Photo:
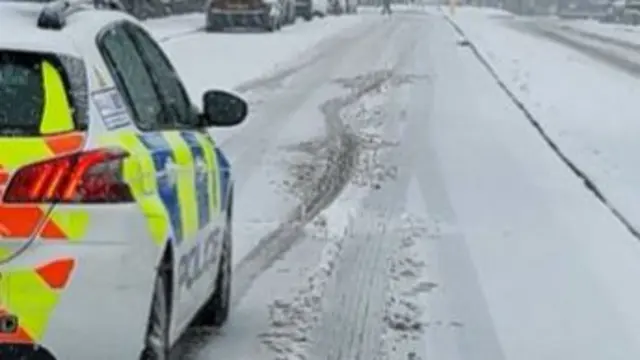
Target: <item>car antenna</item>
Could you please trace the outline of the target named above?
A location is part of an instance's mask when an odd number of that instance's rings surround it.
[[[119,0],[55,0],[46,4],[41,11],[38,18],[37,24],[38,28],[60,30],[66,25],[66,19],[71,15],[79,11],[90,9],[104,9],[125,11],[125,8]]]

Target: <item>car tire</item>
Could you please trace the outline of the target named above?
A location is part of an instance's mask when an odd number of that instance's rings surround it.
[[[214,15],[208,15],[212,17],[213,18],[208,18],[206,23],[205,30],[208,32],[218,32],[223,31],[224,27],[220,25],[220,21],[216,21]]]
[[[268,32],[274,32],[279,29],[278,28],[277,20],[276,19],[272,17],[268,17],[264,25],[264,30]]]
[[[294,24],[296,19],[296,10],[295,5],[291,6],[290,7],[288,13],[286,24],[289,25]]]
[[[210,26],[212,25],[208,26],[204,29],[208,32],[220,32],[224,29],[222,27],[216,26]]]
[[[303,15],[303,19],[306,21],[311,21],[313,19],[313,15],[310,11],[309,13],[307,13]]]
[[[169,273],[163,271],[157,274],[155,283],[145,340],[145,347],[141,356],[141,360],[169,360],[171,353],[171,347],[169,343],[170,323],[171,316],[170,305],[170,292],[168,292],[170,279]]]
[[[223,240],[221,254],[215,282],[215,288],[214,292],[195,318],[193,325],[196,326],[222,327],[228,320],[230,312],[231,289],[232,275],[232,222],[233,196],[231,192],[229,198],[225,228],[223,235]]]

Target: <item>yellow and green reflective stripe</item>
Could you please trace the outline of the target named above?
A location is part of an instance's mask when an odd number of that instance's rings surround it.
[[[209,212],[210,216],[215,216],[220,213],[219,202],[219,181],[217,180],[219,177],[216,155],[214,149],[214,143],[207,135],[201,134],[197,134],[197,139],[203,151],[209,174],[208,178],[209,198],[208,200],[209,204]]]
[[[170,231],[170,222],[168,212],[158,195],[158,191],[156,179],[156,172],[151,154],[140,140],[137,133],[133,131],[124,131],[103,137],[99,140],[102,146],[119,146],[129,152],[130,156],[125,161],[123,167],[123,178],[129,185],[135,200],[140,207],[147,221],[147,225],[153,240],[157,246],[161,246],[165,243]]]
[[[69,131],[74,130],[74,125],[66,89],[59,71],[51,64],[47,61],[43,61],[41,66],[45,105],[43,111],[40,127],[40,133],[44,135]]]
[[[193,171],[194,161],[189,146],[182,138],[179,132],[175,131],[166,131],[164,136],[172,151],[179,170],[176,176],[178,197],[182,227],[183,239],[195,239],[195,235],[198,231],[198,226],[197,193],[194,187],[195,179],[195,175]]]

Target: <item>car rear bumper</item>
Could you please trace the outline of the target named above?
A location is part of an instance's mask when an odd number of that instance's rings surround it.
[[[49,307],[37,300],[23,306],[33,306],[33,313],[17,313],[19,323],[23,324],[35,317],[43,318],[47,323],[40,339],[34,339],[32,343],[13,342],[10,338],[0,344],[0,359],[66,360],[83,359],[99,360],[128,359],[137,359],[141,351],[145,334],[153,286],[154,268],[140,261],[131,247],[123,245],[87,245],[77,249],[67,248],[66,253],[76,257],[78,265],[66,289],[60,290],[53,307]],[[3,356],[5,354],[20,354],[25,357]],[[23,296],[28,294],[28,289],[24,289]]]
[[[312,5],[310,1],[296,1],[295,5],[297,14],[298,13],[304,13],[311,12],[312,8]]]
[[[0,359],[16,359],[39,360],[60,360],[62,359],[57,359],[46,349],[42,347],[34,347],[33,345],[23,344],[0,344]]]
[[[269,23],[270,19],[270,15],[268,9],[243,10],[213,9],[208,12],[208,25],[211,27],[235,27],[239,26],[242,27],[260,27]]]
[[[577,10],[573,10],[563,9],[558,11],[557,15],[562,18],[569,19],[584,19],[593,18],[597,19],[602,18],[606,16],[606,11],[592,11],[584,10],[586,11]]]
[[[157,259],[161,251],[150,237],[146,222],[134,205],[113,206],[110,211],[98,210],[95,215],[101,215],[102,220],[90,229],[83,238],[72,241],[55,241],[39,239],[19,257],[0,267],[0,285],[3,301],[0,306],[9,313],[17,317],[19,329],[16,333],[0,334],[0,359],[64,360],[85,359],[98,360],[137,359],[143,346],[155,275]],[[66,281],[48,281],[42,268],[61,260],[71,260],[73,265]],[[110,224],[117,221],[119,226]]]

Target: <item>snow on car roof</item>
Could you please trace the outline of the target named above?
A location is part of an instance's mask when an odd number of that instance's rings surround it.
[[[44,4],[31,3],[4,2],[3,0],[0,4],[0,34],[11,34],[11,36],[4,36],[0,37],[0,49],[33,50],[50,52],[65,53],[72,55],[77,55],[69,36],[62,32],[58,31],[44,30],[37,27],[37,19]]]
[[[11,36],[0,36],[0,49],[11,49],[15,50],[49,52],[77,56],[82,56],[75,45],[89,41],[94,44],[96,34],[108,24],[118,20],[125,19],[136,22],[135,19],[119,11],[99,10],[86,10],[70,16],[65,27],[59,30],[51,29],[42,29],[37,26],[37,20],[40,13],[46,3],[22,2],[16,2],[0,0],[0,34],[11,34]]]

